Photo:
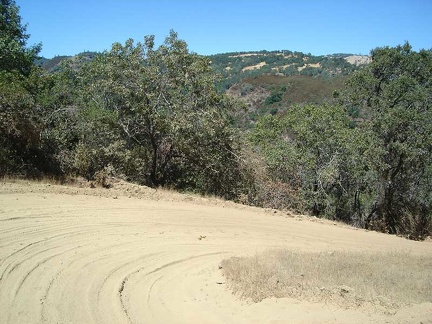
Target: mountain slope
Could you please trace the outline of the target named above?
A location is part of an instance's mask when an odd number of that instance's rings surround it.
[[[329,77],[343,75],[347,75],[358,69],[361,65],[366,64],[371,60],[368,56],[345,54],[336,54],[321,56],[316,56],[299,52],[294,52],[286,50],[267,52],[269,51],[253,52],[229,53],[208,56],[210,57],[212,66],[216,72],[220,74],[222,79],[219,85],[219,89],[228,89],[234,84],[247,77],[255,77],[263,75],[290,76],[296,75]]]

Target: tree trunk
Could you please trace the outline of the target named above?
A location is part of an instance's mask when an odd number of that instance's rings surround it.
[[[152,149],[152,164],[151,168],[150,179],[154,187],[157,187],[161,185],[161,182],[158,176],[157,168],[158,156],[158,147],[157,142],[154,136],[153,135],[150,137]]]

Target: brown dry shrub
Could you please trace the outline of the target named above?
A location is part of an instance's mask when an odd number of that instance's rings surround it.
[[[262,182],[257,194],[257,200],[260,206],[268,208],[283,210],[292,210],[300,212],[303,211],[303,203],[300,196],[300,192],[298,188],[293,188],[288,184],[278,181],[269,181]]]

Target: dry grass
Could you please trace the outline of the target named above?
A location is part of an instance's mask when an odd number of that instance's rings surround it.
[[[46,176],[48,175],[41,176],[37,178],[30,178],[22,176],[12,175],[2,175],[4,176],[0,176],[0,181],[2,182],[15,183],[24,183],[28,182],[35,183],[41,183],[55,185],[73,184],[77,181],[76,178],[71,177],[65,178],[61,178],[53,176]]]
[[[261,68],[261,67],[266,65],[266,62],[261,62],[255,65],[244,67],[242,70],[242,72],[248,71]]]
[[[306,68],[311,67],[316,68],[321,67],[321,64],[319,63],[310,63],[312,64],[307,64],[301,67],[298,67],[297,70],[300,71],[301,71]]]
[[[420,303],[432,301],[432,258],[428,256],[417,256],[406,253],[384,253],[376,254],[337,252],[309,253],[279,251],[270,251],[250,257],[235,257],[221,261],[221,268],[229,286],[239,297],[257,302],[270,297],[288,297],[312,301],[335,303],[345,308],[358,307],[374,307],[385,312],[396,310],[403,305]]]
[[[251,84],[256,88],[260,87],[285,86],[287,89],[283,96],[281,104],[283,107],[287,107],[293,104],[314,103],[319,103],[332,102],[333,98],[333,91],[342,89],[346,80],[346,77],[342,76],[330,78],[303,76],[285,76],[263,75],[256,77],[249,77],[242,80],[242,83],[247,83]]]
[[[53,178],[46,177],[38,179],[29,179],[5,176],[0,178],[0,194],[5,192],[26,193],[47,193],[96,196],[118,199],[119,197],[144,199],[161,201],[180,202],[185,202],[199,205],[212,206],[226,206],[232,208],[242,209],[249,208],[254,209],[255,207],[244,206],[217,196],[211,195],[204,195],[188,192],[180,192],[172,188],[167,187],[161,188],[153,188],[128,182],[118,178],[112,177],[105,178],[104,182],[104,186],[93,181],[88,181],[81,177],[69,178],[60,180]]]

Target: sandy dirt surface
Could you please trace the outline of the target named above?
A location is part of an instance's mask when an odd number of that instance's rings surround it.
[[[299,251],[407,251],[411,253],[432,255],[432,243],[410,241],[397,237],[345,227],[304,217],[237,205],[219,200],[158,191],[120,183],[111,189],[97,189],[68,187],[26,182],[0,182],[0,323],[296,323],[432,323],[432,303],[407,306],[391,316],[372,309],[345,309],[329,303],[324,304],[288,299],[268,299],[258,303],[239,300],[227,287],[219,266],[222,259],[233,256],[252,255],[267,249],[284,248]]]

